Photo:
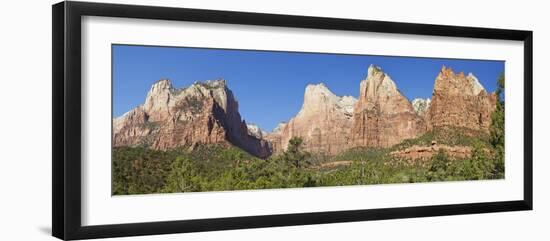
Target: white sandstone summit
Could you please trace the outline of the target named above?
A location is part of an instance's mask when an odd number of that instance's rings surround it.
[[[288,123],[280,123],[267,138],[272,144],[273,153],[280,153],[286,149],[289,141],[293,137],[301,137],[304,142],[304,150],[321,153],[335,154],[347,148],[349,139],[347,137],[351,128],[353,116],[354,107],[358,100],[351,96],[338,96],[331,92],[323,82],[318,84],[310,84],[306,86],[304,94],[304,101],[300,110],[297,115],[290,119]]]
[[[335,108],[339,110],[347,115],[353,115],[353,109],[358,100],[351,96],[344,96],[340,97],[331,92],[323,82],[318,84],[311,84],[307,85],[305,90],[304,97],[304,101],[301,109],[298,115],[313,115],[317,112],[322,111],[322,112],[326,111],[331,108]]]
[[[360,89],[362,90],[367,89],[366,95],[371,97],[378,96],[391,96],[395,95],[400,94],[394,81],[383,71],[381,67],[371,64],[368,69],[367,78],[360,82]]]
[[[351,131],[352,140],[354,146],[380,147],[388,147],[407,139],[413,138],[423,131],[423,120],[416,114],[412,105],[405,96],[401,94],[393,80],[379,67],[371,64],[368,69],[367,78],[360,82],[360,92],[353,116],[353,127]]]
[[[255,124],[249,123],[251,124],[247,124],[247,126],[248,134],[254,136],[259,139],[264,139],[262,138],[268,134],[268,133],[264,131],[258,126]]]
[[[469,80],[472,88],[472,94],[474,95],[478,95],[481,91],[485,90],[484,88],[476,77],[471,73],[469,73],[466,78]]]
[[[420,98],[415,98],[411,102],[415,112],[419,115],[421,116],[425,114],[429,108],[431,101],[431,99],[427,98],[426,99]]]

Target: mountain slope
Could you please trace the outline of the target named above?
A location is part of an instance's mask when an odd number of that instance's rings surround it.
[[[293,137],[301,137],[304,142],[304,149],[311,152],[331,154],[332,155],[348,148],[350,131],[352,123],[353,108],[357,100],[350,96],[345,96],[341,97],[334,94],[322,83],[318,84],[311,84],[306,87],[304,95],[304,102],[298,114],[285,124],[279,125],[276,131],[269,134],[267,138],[272,144],[274,152],[278,153],[286,149],[289,140]]]
[[[424,121],[416,113],[408,99],[400,93],[394,81],[378,66],[370,65],[368,71],[367,79],[361,80],[359,100],[354,109],[354,118],[352,132],[353,146],[372,147],[388,147],[398,143],[404,140],[418,136],[426,130]]]
[[[427,115],[428,127],[429,129],[450,127],[449,126],[466,128],[471,130],[487,132],[491,122],[491,114],[495,108],[497,99],[496,95],[487,93],[476,77],[471,73],[466,76],[462,72],[457,74],[450,68],[443,66],[435,81],[433,92],[432,101]]]
[[[144,104],[113,120],[113,146],[145,146],[153,149],[164,150],[180,147],[194,147],[200,144],[231,144],[241,148],[253,155],[264,158],[271,154],[267,142],[249,134],[247,126],[238,111],[238,104],[231,91],[227,87],[225,80],[219,80],[200,82],[196,82],[187,88],[175,89],[169,80],[160,80],[153,85],[148,93]]]

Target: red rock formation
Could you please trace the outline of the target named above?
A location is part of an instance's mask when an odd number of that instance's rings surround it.
[[[270,155],[268,143],[248,134],[246,123],[242,121],[238,109],[238,104],[231,91],[227,88],[225,80],[207,81],[203,83],[197,82],[187,88],[181,89],[174,89],[169,80],[161,80],[154,84],[148,94],[145,103],[139,106],[113,121],[113,140],[114,146],[132,146],[143,145],[154,149],[165,150],[180,147],[193,147],[198,144],[232,144],[243,149],[253,155],[264,158]]]
[[[388,147],[397,144],[406,139],[414,138],[425,132],[426,128],[423,119],[418,116],[407,98],[400,93],[392,79],[377,66],[371,65],[368,70],[368,77],[360,83],[360,91],[359,100],[354,109],[354,118],[353,127],[351,131],[353,143],[353,146],[376,147]]]
[[[491,112],[495,109],[497,97],[495,94],[488,94],[473,74],[465,76],[462,72],[457,74],[450,68],[443,67],[435,81],[433,93],[432,101],[427,114],[428,129],[451,127],[461,127],[477,131],[482,131],[487,132],[491,122]]]
[[[430,158],[441,150],[447,155],[452,158],[460,158],[462,159],[471,157],[472,148],[467,146],[452,146],[437,144],[430,146],[417,146],[417,145],[401,150],[394,151],[389,154],[395,157],[404,159],[413,160],[421,159],[426,160]]]
[[[304,150],[316,153],[323,153],[333,155],[348,148],[350,143],[350,131],[352,124],[353,107],[357,101],[353,97],[349,96],[338,97],[334,94],[323,84],[308,85],[305,91],[303,104],[301,109],[298,114],[287,123],[281,126],[279,130],[269,134],[266,138],[271,141],[274,152],[279,153],[287,148],[289,140],[293,137],[302,137],[304,145]]]
[[[278,124],[278,126],[269,133],[267,133],[264,137],[269,143],[271,149],[273,154],[278,154],[282,153],[285,149],[288,143],[283,143],[282,140],[282,132],[286,126],[287,125],[286,121]]]
[[[183,89],[174,89],[169,80],[162,80],[154,84],[148,94],[144,104],[139,106],[113,121],[113,142],[115,146],[133,146],[142,145],[161,150],[200,144],[225,143],[235,145],[256,156],[266,157],[273,153],[280,153],[286,149],[289,140],[293,137],[301,137],[306,151],[333,155],[353,147],[389,147],[399,143],[406,139],[415,138],[432,129],[450,127],[466,128],[475,132],[488,130],[497,98],[495,94],[488,94],[474,75],[455,74],[450,68],[443,67],[436,79],[431,100],[416,99],[413,106],[400,92],[391,78],[378,67],[371,65],[368,70],[367,78],[360,83],[360,93],[358,101],[350,96],[339,97],[332,93],[324,84],[308,85],[305,90],[302,108],[295,117],[277,127],[272,133],[266,133],[254,125],[248,125],[242,120],[238,110],[238,104],[224,80],[199,82]]]

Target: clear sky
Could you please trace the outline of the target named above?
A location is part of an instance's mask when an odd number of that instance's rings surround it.
[[[243,119],[248,123],[255,123],[263,129],[270,131],[280,122],[287,121],[301,109],[304,91],[307,84],[318,83],[325,83],[331,91],[338,95],[359,96],[359,82],[366,77],[368,66],[374,64],[381,67],[394,81],[402,93],[410,100],[417,98],[431,98],[435,78],[443,65],[450,67],[456,72],[472,72],[489,92],[495,91],[497,78],[504,70],[504,61],[472,60],[355,55],[307,53],[238,50],[139,46],[113,45],[113,116],[117,117],[143,103],[152,84],[160,79],[170,79],[176,88],[186,87],[198,80],[225,79],[239,102],[239,110]]]

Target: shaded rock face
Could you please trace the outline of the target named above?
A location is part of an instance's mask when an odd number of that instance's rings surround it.
[[[410,138],[414,138],[420,135],[426,131],[425,122],[415,111],[408,99],[400,93],[392,79],[377,66],[369,66],[367,78],[360,83],[360,93],[358,102],[354,109],[353,122],[353,126],[351,131],[353,146],[374,147],[388,147]]]
[[[323,153],[333,155],[348,148],[350,143],[350,134],[353,118],[353,108],[357,101],[356,99],[350,96],[346,96],[340,97],[331,92],[323,83],[314,85],[308,85],[305,91],[303,104],[301,109],[298,114],[287,123],[281,125],[266,137],[272,144],[272,148],[275,153],[280,153],[286,149],[289,141],[292,137],[300,137],[303,139],[304,150],[316,153]]]
[[[164,150],[187,146],[193,147],[199,144],[232,144],[239,147],[253,155],[264,158],[270,155],[269,145],[266,141],[249,134],[246,123],[242,120],[238,110],[238,104],[231,91],[227,88],[225,80],[220,80],[201,82],[196,82],[187,88],[175,89],[169,80],[161,80],[154,84],[148,93],[144,104],[113,120],[113,146],[134,146],[141,145],[160,150]]]
[[[476,131],[488,132],[491,122],[491,114],[495,109],[497,98],[496,94],[488,94],[478,80],[473,74],[464,75],[464,73],[454,73],[452,69],[443,66],[435,81],[432,100],[426,119],[430,130],[436,128],[443,128],[451,126],[457,127],[461,127]]]

